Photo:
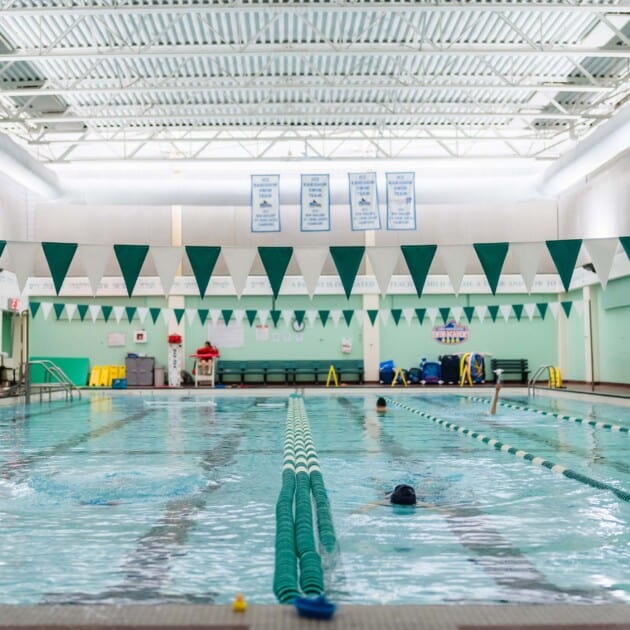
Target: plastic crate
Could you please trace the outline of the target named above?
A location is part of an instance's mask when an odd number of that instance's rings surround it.
[[[112,385],[111,385],[113,389],[123,389],[127,388],[127,379],[125,378],[114,378],[116,379],[112,379]]]

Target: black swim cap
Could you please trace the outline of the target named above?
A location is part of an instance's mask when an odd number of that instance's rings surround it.
[[[414,488],[411,485],[401,484],[395,487],[390,499],[392,504],[405,505],[414,505],[416,502],[416,496]]]
[[[386,404],[386,400],[382,397],[380,397],[377,399],[377,403],[376,403],[378,407],[385,407],[387,403]]]

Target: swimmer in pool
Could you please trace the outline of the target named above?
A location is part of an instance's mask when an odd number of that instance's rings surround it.
[[[379,412],[385,412],[387,409],[387,404],[385,398],[381,397],[380,396],[377,400],[376,405],[376,410]]]
[[[411,486],[407,484],[400,484],[395,486],[394,490],[386,495],[384,500],[371,503],[360,508],[355,512],[366,512],[378,506],[413,507],[419,507],[432,508],[436,506],[417,499],[415,489]]]

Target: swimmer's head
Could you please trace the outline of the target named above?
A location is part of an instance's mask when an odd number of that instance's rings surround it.
[[[376,407],[379,410],[384,410],[388,407],[387,406],[386,400],[382,397],[377,398]]]
[[[391,494],[390,498],[391,504],[402,505],[416,505],[416,496],[414,488],[412,486],[405,484],[401,484],[396,486]]]

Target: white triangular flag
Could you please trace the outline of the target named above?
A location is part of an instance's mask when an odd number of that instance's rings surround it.
[[[146,318],[149,312],[149,308],[147,307],[138,307],[137,309],[137,313],[139,320],[140,324],[144,324]]]
[[[93,323],[95,323],[101,311],[101,306],[97,304],[90,304],[88,308]]]
[[[459,323],[463,314],[463,308],[459,306],[453,306],[450,310],[450,314],[453,319],[454,319],[456,323]]]
[[[509,255],[511,255],[519,274],[521,275],[525,284],[528,294],[531,294],[532,289],[539,266],[542,255],[545,250],[545,245],[541,242],[531,243],[511,243],[509,249]]]
[[[221,315],[221,311],[218,309],[210,309],[209,312],[210,319],[212,324],[215,326],[217,325]]]
[[[166,326],[169,326],[172,312],[170,308],[162,308],[161,311],[161,315],[164,322]]]
[[[415,314],[415,312],[414,308],[405,308],[401,310],[404,318],[407,324],[407,325],[411,325],[413,319]]]
[[[319,248],[311,247],[296,247],[293,252],[307,289],[308,294],[312,298],[314,293],[328,255],[328,249],[324,247]]]
[[[432,325],[435,325],[435,323],[438,313],[438,308],[432,307],[430,307],[426,309],[426,314],[428,317]]]
[[[283,309],[281,312],[281,316],[287,327],[290,326],[293,319],[294,314],[293,310]]]
[[[236,324],[241,325],[245,316],[245,309],[234,309],[233,313],[233,317]]]
[[[477,305],[479,306],[475,306],[475,312],[481,323],[483,323],[487,313],[487,307],[484,305]]]
[[[381,294],[384,297],[387,293],[389,283],[399,259],[400,251],[400,247],[371,247],[366,250],[372,270]]]
[[[363,327],[364,319],[364,311],[362,310],[356,310],[354,314],[354,321],[356,321],[360,329]]]
[[[28,280],[33,274],[35,266],[35,259],[37,254],[41,249],[41,243],[25,242],[19,242],[7,241],[6,248],[11,260],[10,269],[14,271],[17,280],[20,293],[23,293]]]
[[[306,310],[305,316],[311,327],[314,325],[317,318],[317,311],[312,309],[308,309],[310,310]]]
[[[524,310],[528,317],[531,322],[532,320],[536,310],[536,305],[533,303],[528,303],[524,304]]]
[[[186,320],[189,326],[191,326],[197,317],[198,313],[197,309],[187,308],[185,311]]]
[[[585,305],[583,300],[576,300],[574,301],[573,302],[573,307],[580,317],[581,316],[582,316],[584,312]]]
[[[258,317],[261,325],[265,326],[270,316],[270,310],[268,309],[258,309]]]
[[[44,319],[47,320],[51,311],[53,305],[49,302],[42,302],[41,305],[41,309],[44,316]]]
[[[150,246],[150,252],[165,295],[168,296],[172,287],[178,268],[181,263],[183,252],[183,247],[159,246]]]
[[[456,296],[458,295],[468,262],[470,253],[470,246],[466,245],[452,245],[450,246],[438,246],[438,253],[451,283],[453,290]]]
[[[560,305],[560,303],[559,302],[550,302],[549,305],[549,310],[552,314],[555,320],[556,318],[556,321],[559,313]]]
[[[68,321],[72,321],[74,315],[77,309],[77,304],[71,303],[66,303],[66,308],[65,308],[68,320]]]
[[[119,324],[124,313],[124,307],[122,306],[113,306],[113,311],[116,323]]]
[[[337,309],[332,309],[330,312],[330,316],[332,320],[335,327],[337,327],[339,324],[342,314],[341,310]]]
[[[619,242],[618,237],[613,238],[585,239],[583,243],[590,257],[596,273],[603,288],[606,288],[612,266]]]
[[[391,312],[390,309],[379,309],[378,312],[378,318],[380,319],[383,326],[387,326],[389,322]],[[378,320],[375,320],[375,327],[377,324]]]
[[[92,295],[96,295],[107,266],[112,256],[113,251],[112,246],[106,245],[78,245],[78,254],[82,262],[92,290]]]
[[[499,310],[503,317],[506,322],[508,321],[511,313],[512,307],[510,304],[503,304],[499,306]]]
[[[221,251],[233,282],[236,295],[240,298],[246,286],[247,280],[253,264],[257,251],[255,248],[238,248],[224,247]]]

